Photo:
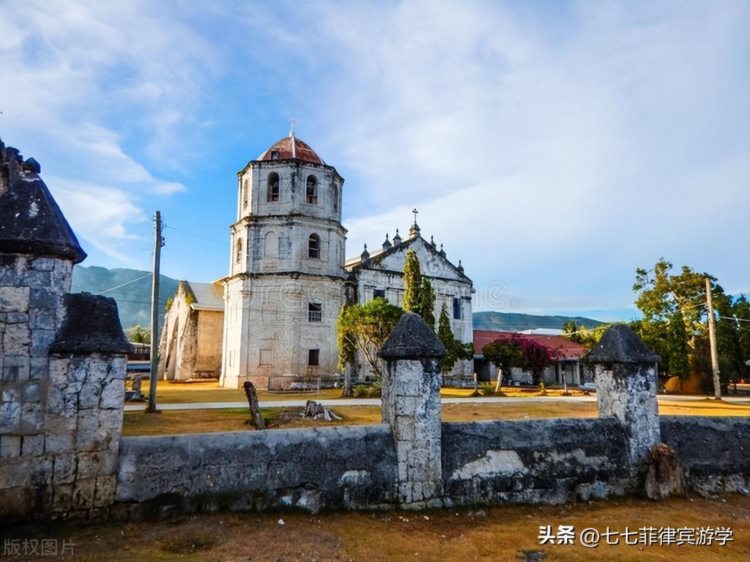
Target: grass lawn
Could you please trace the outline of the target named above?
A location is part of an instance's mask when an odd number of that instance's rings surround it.
[[[81,562],[170,561],[347,561],[382,562],[431,561],[440,562],[541,560],[526,555],[543,552],[545,562],[698,560],[706,562],[750,560],[750,497],[733,495],[715,499],[675,499],[656,503],[636,500],[616,500],[553,506],[506,506],[487,508],[433,510],[425,512],[329,513],[315,515],[292,513],[204,514],[179,516],[171,521],[94,524],[46,523],[34,526],[3,528],[5,540],[44,539],[72,542],[74,554],[63,559]],[[591,528],[603,533],[608,526],[612,531],[637,530],[643,527],[666,528],[730,527],[734,540],[726,545],[698,546],[685,545],[651,546],[610,545],[602,544],[595,548],[582,547],[577,539],[581,530]],[[574,525],[576,532],[576,545],[539,545],[539,526]],[[46,560],[50,557],[24,557],[23,560]]]
[[[233,408],[208,410],[166,410],[159,414],[152,415],[141,412],[125,412],[123,434],[128,436],[204,432],[241,431],[250,428],[245,422],[249,419],[248,408]],[[551,400],[547,402],[512,403],[444,404],[442,408],[442,420],[447,422],[504,419],[520,419],[574,417],[594,417],[598,414],[595,402],[567,402],[560,400]],[[706,400],[688,403],[664,401],[660,403],[660,414],[667,415],[750,416],[750,405],[731,404]],[[338,422],[327,422],[298,419],[284,419],[280,426],[286,428],[351,424],[378,424],[381,419],[380,406],[343,406],[333,408],[334,412],[345,419]],[[273,428],[281,412],[298,411],[302,409],[263,408],[262,413],[270,422],[269,428]]]
[[[176,383],[164,381],[159,381],[157,388],[157,403],[188,403],[231,402],[244,402],[246,398],[243,389],[233,389],[220,387],[217,382],[202,382]],[[341,389],[324,389],[319,393],[281,392],[270,392],[258,389],[257,394],[260,401],[319,399],[332,399],[341,398]],[[530,396],[540,396],[539,389],[532,388],[503,387],[503,393],[507,396],[515,397]],[[468,397],[473,393],[473,388],[446,388],[441,389],[441,395],[445,397]],[[564,390],[555,388],[546,390],[546,396],[560,396]],[[148,381],[144,380],[142,386],[143,394],[148,395],[149,385]],[[571,396],[583,396],[583,391],[570,389]]]

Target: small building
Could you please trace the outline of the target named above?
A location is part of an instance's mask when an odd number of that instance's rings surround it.
[[[554,365],[546,368],[542,374],[542,379],[545,385],[580,385],[594,378],[582,364],[582,359],[588,350],[584,345],[572,341],[562,336],[495,331],[475,330],[473,334],[474,350],[475,354],[474,367],[480,381],[488,381],[495,380],[497,376],[497,367],[489,361],[485,359],[482,353],[482,348],[489,343],[500,340],[510,340],[514,335],[520,337],[532,340],[548,349],[555,360]],[[511,382],[522,384],[531,383],[531,373],[518,368],[512,368],[510,375]]]
[[[221,371],[222,332],[224,319],[224,306],[222,286],[216,284],[181,281],[176,294],[169,301],[159,344],[159,358],[158,375],[161,380],[184,380],[200,378],[219,378]]]

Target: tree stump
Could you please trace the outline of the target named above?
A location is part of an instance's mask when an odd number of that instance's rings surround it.
[[[685,495],[686,491],[683,470],[676,452],[666,444],[661,443],[654,446],[650,452],[648,462],[648,470],[645,482],[645,492],[648,498],[655,500],[663,499],[673,494]]]
[[[302,415],[305,418],[329,421],[337,421],[342,419],[342,418],[333,413],[319,402],[308,400]]]

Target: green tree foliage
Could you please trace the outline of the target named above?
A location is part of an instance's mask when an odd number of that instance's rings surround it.
[[[450,372],[458,360],[469,360],[473,358],[473,344],[465,344],[456,339],[451,328],[449,316],[447,310],[446,304],[443,303],[439,317],[437,334],[438,338],[445,347],[447,354],[441,359],[439,364],[441,372],[445,374]]]
[[[435,330],[435,318],[434,311],[436,298],[434,289],[428,278],[422,276],[420,267],[415,250],[409,250],[406,257],[406,261],[404,269],[404,310],[416,313],[421,316],[431,329]]]
[[[548,348],[529,338],[525,338],[518,334],[513,334],[510,338],[497,340],[484,346],[482,350],[484,356],[507,374],[514,367],[521,368],[532,373],[534,384],[540,384],[542,371],[547,367],[553,365],[555,361],[554,355]]]
[[[404,311],[399,307],[391,305],[383,298],[376,298],[364,305],[358,304],[348,305],[341,310],[337,324],[339,348],[339,367],[343,370],[355,361],[356,351],[359,351],[372,368],[377,378],[381,378],[383,370],[383,364],[377,354],[394,328]]]
[[[430,328],[433,330],[435,329],[435,317],[434,312],[436,296],[432,284],[426,277],[422,277],[419,298],[419,305],[415,312],[420,315]]]
[[[670,318],[667,330],[666,342],[668,367],[669,373],[683,378],[688,376],[690,368],[688,350],[688,339],[685,327],[685,323],[681,311],[677,310]]]
[[[126,332],[129,341],[136,343],[151,344],[151,333],[149,329],[137,325]]]
[[[403,310],[411,312],[416,312],[420,305],[420,291],[422,287],[422,279],[420,266],[415,250],[409,250],[406,256],[406,260],[404,268],[404,293]]]
[[[563,335],[572,341],[585,346],[590,349],[599,341],[609,325],[605,325],[592,329],[588,329],[582,324],[577,324],[575,321],[571,320],[564,323],[563,328]]]
[[[683,266],[678,274],[672,272],[672,264],[661,258],[651,270],[637,269],[633,288],[637,295],[636,304],[643,314],[643,319],[632,324],[645,343],[661,355],[663,368],[667,368],[670,374],[684,376],[691,372],[699,374],[708,382],[711,378],[710,350],[708,341],[705,278],[709,277],[717,322],[716,331],[721,379],[723,383],[733,382],[750,374],[745,363],[750,357],[750,326],[746,327],[738,319],[750,317],[750,308],[744,296],[735,298],[725,293],[714,277],[693,271],[690,267]],[[682,320],[682,329],[677,323]]]

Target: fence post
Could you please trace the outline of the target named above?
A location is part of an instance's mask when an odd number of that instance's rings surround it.
[[[594,364],[599,417],[615,417],[624,428],[627,445],[627,460],[630,465],[640,465],[647,460],[651,448],[661,442],[657,397],[657,380],[655,365],[660,358],[649,349],[645,345],[628,325],[616,325],[606,330],[599,343],[588,353],[587,360]]]
[[[413,313],[405,313],[399,321],[380,351],[379,356],[387,362],[382,387],[382,421],[389,424],[395,440],[398,465],[398,499],[402,507],[412,509],[442,506],[443,487],[441,453],[441,419],[440,390],[441,382],[438,361],[447,352],[435,334],[419,316]]]

